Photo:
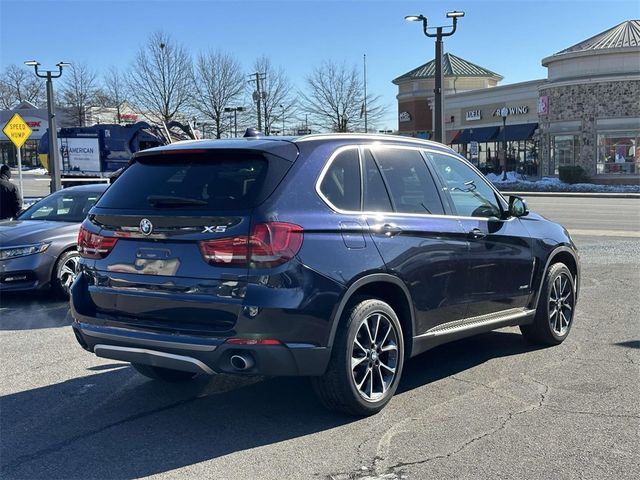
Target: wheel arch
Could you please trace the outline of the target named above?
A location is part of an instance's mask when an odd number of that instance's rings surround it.
[[[336,309],[334,315],[328,345],[332,348],[337,330],[341,322],[344,311],[359,297],[376,298],[389,304],[397,314],[403,330],[405,353],[405,358],[411,357],[412,341],[415,330],[415,317],[410,292],[402,280],[390,274],[379,273],[368,275],[357,280],[347,289]]]
[[[575,251],[571,248],[567,246],[559,246],[552,251],[548,256],[543,270],[541,271],[540,282],[538,286],[533,309],[537,308],[545,275],[551,265],[560,262],[566,265],[574,277],[576,300],[577,301],[579,291],[580,279],[580,265]]]

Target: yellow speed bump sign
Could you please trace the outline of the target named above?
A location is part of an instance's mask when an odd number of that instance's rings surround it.
[[[32,133],[31,129],[25,121],[16,112],[6,124],[3,129],[4,134],[13,142],[16,148],[20,149]]]

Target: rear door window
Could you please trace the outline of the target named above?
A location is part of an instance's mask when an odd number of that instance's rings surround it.
[[[395,148],[375,148],[372,152],[376,161],[379,166],[392,199],[394,210],[399,213],[435,214],[440,215],[444,214],[444,209],[435,183],[420,152],[416,150]]]
[[[367,148],[364,153],[363,171],[364,173],[364,211],[371,212],[393,212],[390,199],[379,169],[374,160],[370,151]]]
[[[111,186],[100,200],[97,206],[101,208],[126,209],[166,209],[239,210],[252,208],[263,201],[276,187],[290,165],[285,159],[258,152],[224,151],[212,151],[204,153],[188,153],[142,156],[125,171]]]

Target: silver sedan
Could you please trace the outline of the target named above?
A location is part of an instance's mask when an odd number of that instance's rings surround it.
[[[76,249],[77,237],[80,225],[93,205],[108,186],[103,184],[92,184],[67,188],[52,194],[32,205],[14,220],[0,222],[0,292],[3,296],[9,291],[52,288],[55,293],[67,298],[69,289],[76,275],[78,256]]]

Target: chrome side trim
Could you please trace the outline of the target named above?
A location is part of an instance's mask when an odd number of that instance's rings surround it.
[[[94,346],[94,353],[99,357],[136,363],[141,363],[161,367],[194,372],[195,373],[203,373],[214,376],[215,372],[202,362],[191,357],[184,356],[144,349],[99,344]]]
[[[517,320],[534,314],[536,310],[531,310],[524,308],[514,308],[494,313],[473,317],[457,320],[445,323],[432,328],[425,333],[414,338],[417,339],[446,335],[472,329],[478,327],[483,327],[501,323],[512,320]]]
[[[352,144],[338,147],[331,155],[325,164],[318,177],[315,184],[315,191],[325,204],[334,211],[338,213],[350,215],[357,215],[363,218],[370,216],[376,217],[393,216],[413,218],[438,218],[481,221],[487,222],[496,220],[496,217],[472,217],[448,214],[431,214],[413,213],[362,211],[358,211],[344,210],[334,205],[321,191],[320,186],[328,170],[338,154],[350,149],[358,149],[361,157],[363,148],[369,148],[373,150],[381,148],[388,148],[410,150],[418,151],[422,155],[432,153],[442,154],[453,158],[461,162],[466,162],[478,175],[485,176],[474,165],[459,156],[455,152],[451,152],[436,150],[430,150],[424,146],[420,148],[412,146],[391,144],[387,145]],[[506,204],[503,194],[491,183],[487,180],[486,182],[494,192],[498,194]],[[510,217],[506,219],[498,219],[503,222],[509,222],[514,220],[518,217]],[[439,180],[433,179],[439,184]]]
[[[196,351],[213,351],[218,347],[215,345],[194,344],[192,343],[176,342],[139,337],[133,337],[126,335],[122,335],[99,332],[83,328],[80,328],[83,334],[91,337],[109,340],[125,341],[142,345],[178,349]],[[130,331],[122,329],[125,333]]]

